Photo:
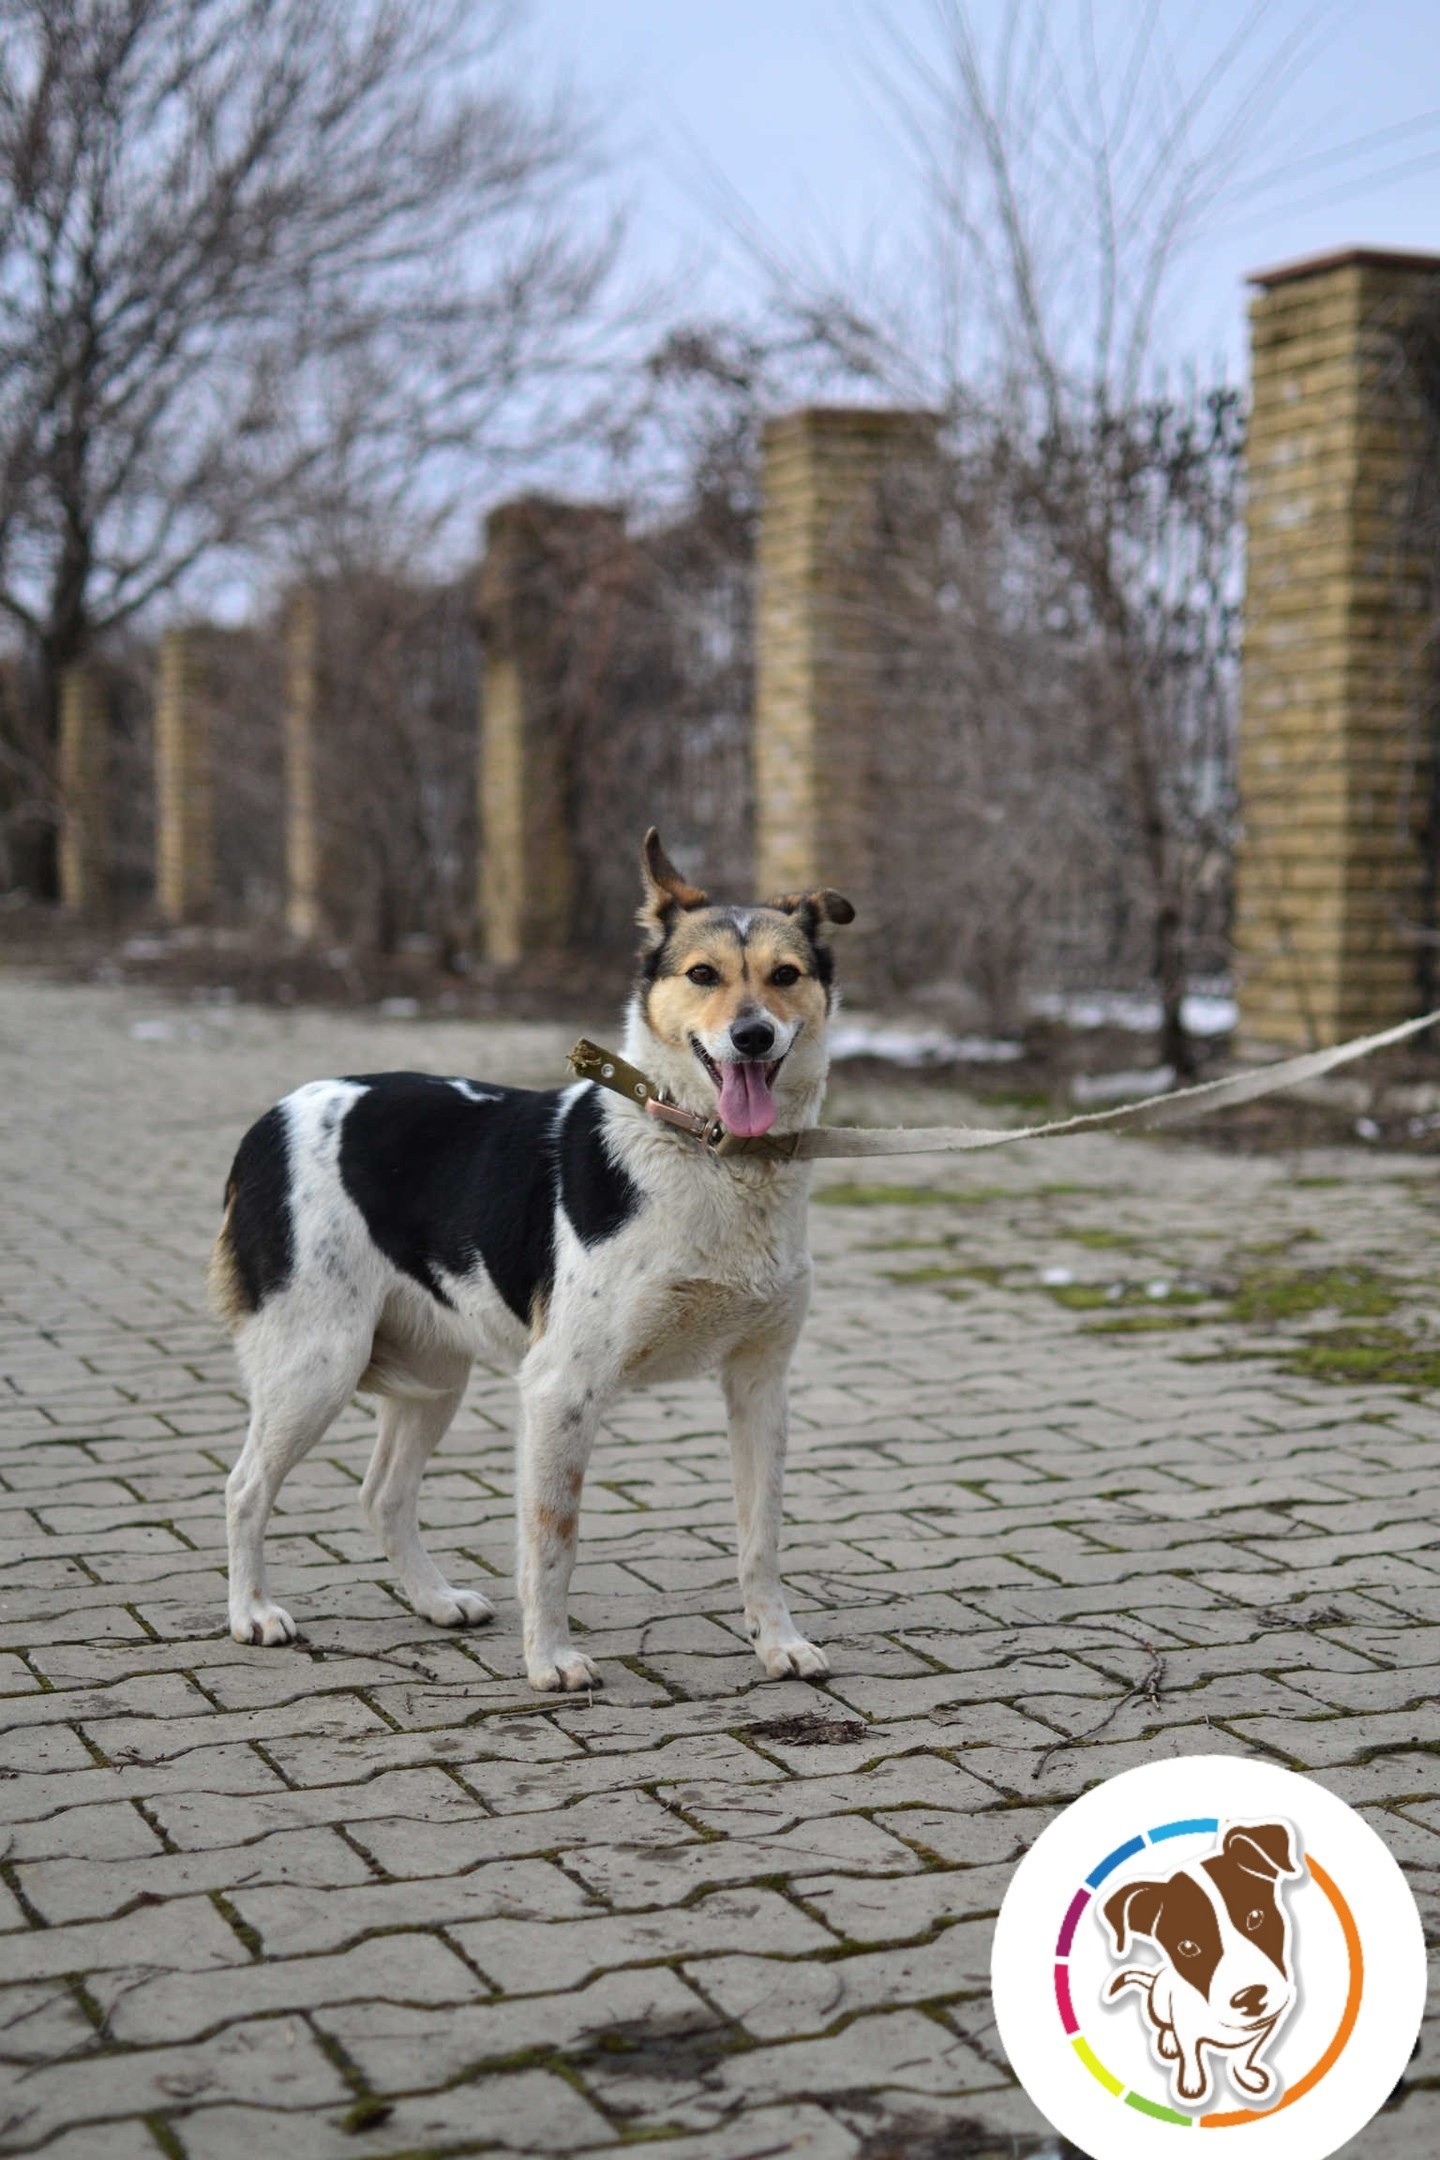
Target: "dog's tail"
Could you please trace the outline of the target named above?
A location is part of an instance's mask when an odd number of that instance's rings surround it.
[[[253,1310],[253,1303],[246,1290],[236,1256],[232,1233],[232,1219],[236,1194],[233,1179],[227,1191],[224,1217],[211,1254],[207,1274],[207,1286],[210,1308],[217,1319],[233,1333]]]
[[[1113,2000],[1127,1988],[1132,1987],[1144,1992],[1148,1998],[1152,1994],[1155,1981],[1159,1976],[1155,1969],[1127,1968],[1114,1975],[1104,1991],[1104,2000]]]

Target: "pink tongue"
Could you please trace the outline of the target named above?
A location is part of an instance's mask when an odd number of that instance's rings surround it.
[[[777,1109],[764,1064],[760,1062],[727,1063],[721,1066],[722,1080],[718,1106],[720,1118],[730,1132],[742,1137],[758,1137],[767,1132],[774,1123]]]

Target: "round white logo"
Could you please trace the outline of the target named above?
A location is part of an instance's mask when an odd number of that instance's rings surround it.
[[[1181,2130],[1244,2131],[1241,2160],[1323,2160],[1352,2138],[1381,2108],[1408,2064],[1426,2003],[1426,1958],[1419,1913],[1398,1866],[1380,1838],[1356,1812],[1312,1780],[1259,1761],[1209,1755],[1154,1762],[1118,1775],[1074,1802],[1038,1839],[1013,1877],[997,1922],[991,1978],[1000,2036],[1022,2086],[1056,2129],[1095,2160],[1174,2154]]]

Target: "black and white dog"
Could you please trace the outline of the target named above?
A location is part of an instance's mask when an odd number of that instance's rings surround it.
[[[281,1484],[358,1389],[380,1395],[378,1439],[360,1499],[410,1602],[441,1626],[479,1625],[493,1616],[486,1598],[446,1582],[419,1537],[416,1500],[425,1463],[453,1420],[476,1356],[518,1372],[517,1574],[527,1676],[538,1689],[586,1689],[600,1676],[568,1634],[567,1601],[586,1463],[605,1411],[629,1387],[719,1370],[727,1405],[739,1528],[739,1571],[747,1631],[768,1676],[822,1674],[828,1662],[793,1624],[777,1570],[787,1421],[786,1372],[809,1303],[808,1166],[715,1158],[702,1144],[588,1082],[545,1093],[406,1072],[309,1083],[272,1108],[243,1139],[234,1164],[211,1271],[212,1301],[233,1332],[253,1414],[246,1443],[227,1484],[230,1629],[237,1641],[264,1646],[294,1640],[295,1622],[268,1594],[263,1555],[265,1526]],[[853,920],[851,904],[828,889],[747,906],[714,905],[674,870],[652,829],[644,846],[643,958],[622,1052],[674,1101],[747,1136],[814,1125],[826,1085],[833,966],[824,926]]]

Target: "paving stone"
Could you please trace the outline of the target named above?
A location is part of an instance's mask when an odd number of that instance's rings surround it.
[[[434,1934],[399,1932],[365,1942],[337,1956],[266,1960],[221,1974],[172,1974],[138,1980],[124,1973],[107,1974],[95,1984],[94,1995],[117,2041],[140,2045],[167,2044],[200,2036],[223,2024],[280,2010],[306,2014],[330,2004],[367,2001],[379,1995],[393,2002],[441,2004],[474,2001],[489,1993],[462,1959]]]
[[[607,1901],[622,1908],[681,1903],[702,1886],[813,1873],[839,1866],[858,1873],[899,1874],[919,1865],[907,1847],[859,1815],[841,1815],[804,1823],[787,1832],[752,1836],[743,1840],[642,1847],[633,1845],[588,1847],[575,1851],[567,1860],[571,1871]]]
[[[714,1383],[662,1387],[619,1406],[592,1459],[572,1608],[610,1683],[591,1698],[537,1699],[521,1679],[512,1569],[514,1384],[479,1371],[422,1499],[435,1551],[496,1598],[495,1626],[463,1637],[430,1630],[402,1604],[358,1506],[374,1412],[354,1405],[286,1486],[270,1543],[275,1585],[304,1630],[295,1650],[253,1652],[224,1633],[223,1482],[245,1422],[232,1355],[203,1309],[203,1271],[230,1150],[250,1119],[299,1080],[377,1064],[374,1015],[228,1008],[223,1029],[187,1008],[170,1040],[131,1037],[156,1002],[129,990],[51,986],[0,977],[0,1780],[0,2053],[24,2071],[10,2142],[68,2160],[447,2151],[480,2145],[518,2159],[657,2141],[680,2160],[840,2159],[921,2148],[967,2117],[1028,2155],[1044,2129],[998,2056],[983,1985],[988,1928],[1017,1861],[1061,1805],[1099,1778],[1157,1755],[1280,1753],[1371,1813],[1440,1937],[1440,1758],[1428,1744],[1440,1685],[1440,1397],[1310,1382],[1282,1369],[1287,1326],[1100,1336],[1038,1286],[1055,1257],[1097,1285],[1236,1273],[1246,1244],[1290,1242],[1297,1266],[1394,1265],[1440,1191],[1440,1170],[1366,1151],[1317,1151],[1306,1167],[1341,1182],[1309,1190],[1286,1160],[1092,1137],[985,1166],[918,1164],[951,1205],[815,1207],[816,1303],[796,1363],[787,1539],[792,1608],[832,1656],[828,1683],[768,1683],[741,1638],[727,1444]],[[527,1023],[385,1023],[384,1063],[551,1084],[574,1031]],[[1354,2143],[1355,2160],[1406,2160],[1439,2144],[1435,2016],[1403,2102]],[[950,1257],[997,1272],[960,1307],[905,1273]],[[347,2128],[358,2078],[394,2109],[384,2124]],[[1154,1649],[1164,1665],[1158,1704],[1134,1695]],[[1084,1239],[1120,1228],[1135,1244],[1102,1251]],[[104,2009],[117,2045],[98,2048],[90,2017]]]
[[[643,1790],[596,1794],[559,1809],[520,1811],[501,1817],[483,1815],[472,1808],[467,1820],[439,1825],[422,1821],[356,1820],[351,1835],[384,1871],[398,1877],[450,1874],[489,1860],[599,1845],[602,1840],[619,1839],[647,1849],[664,1849],[694,1842],[694,1831]]]
[[[331,1830],[278,1833],[247,1844],[191,1853],[156,1851],[153,1857],[109,1863],[63,1860],[18,1867],[15,1875],[26,1898],[52,1924],[119,1913],[140,1899],[150,1904],[196,1892],[219,1891],[231,1896],[251,1884],[323,1885],[356,1884],[374,1879],[367,1862]]]
[[[856,2019],[839,2034],[826,2038],[793,2040],[719,2055],[709,2063],[688,2091],[670,2101],[674,2119],[688,2121],[697,2128],[734,2110],[783,2100],[820,2100],[827,2104],[893,2093],[930,2094],[957,2101],[1008,2085],[1008,2073],[983,2060],[967,2042],[920,2012],[903,2009]],[[610,2108],[658,2108],[664,2084],[619,2053],[587,2067],[587,2083]]]
[[[179,2047],[119,2052],[107,2051],[33,2067],[7,2106],[11,2136],[36,2146],[52,2133],[69,2130],[77,2154],[84,2154],[87,2134],[95,2160],[109,2154],[111,2124],[153,2113],[162,2115],[204,2097],[297,2106],[332,2105],[350,2099],[350,2090],[301,2018],[283,2016],[234,2025],[208,2040]]]
[[[355,2127],[350,2110],[297,2114],[259,2108],[222,2107],[189,2113],[181,2124],[187,2160],[256,2160],[259,2155],[283,2154],[286,2160],[337,2160],[345,2154],[385,2156],[473,2146],[471,2141],[485,2140],[485,2149],[568,2154],[614,2144],[611,2126],[564,2078],[542,2070],[519,2070],[473,2079],[451,2091],[393,2099],[388,2116],[369,2130]]]
[[[666,1962],[743,1948],[788,1958],[835,1947],[835,1936],[771,1890],[713,1890],[691,1905],[672,1910],[529,1922],[501,1919],[456,1926],[449,1932],[475,1964],[506,1995],[543,1992],[579,1985],[595,1975],[631,1964]]]
[[[37,1928],[5,1939],[4,1969],[7,1980],[64,1974],[94,1974],[126,1966],[185,1973],[246,1963],[247,1953],[235,1934],[207,1898],[189,1897],[152,1907],[147,1906],[115,1919]]]
[[[132,2119],[91,2124],[47,2140],[43,2148],[46,2160],[156,2160],[163,2150],[144,2121]]]
[[[94,2026],[72,1985],[60,1978],[41,1982],[21,1983],[0,1987],[0,2061],[26,2065],[49,2062],[78,2050],[85,2051],[93,2041]]]
[[[551,2051],[557,2056],[582,2054],[603,2039],[610,2043],[648,2030],[672,2036],[714,2029],[714,2015],[676,1974],[667,1969],[636,1969],[608,1975],[589,1986],[545,1997],[539,2016],[533,1998],[484,2002],[465,2009],[417,2010],[378,1999],[362,2005],[321,2009],[314,2022],[337,2038],[377,2090],[387,2091],[447,2083],[488,2063],[502,2063],[521,2049]]]
[[[900,2004],[928,2002],[963,1994],[988,1996],[992,1922],[970,1921],[948,1927],[927,1943],[818,1961],[772,1956],[730,1956],[681,1966],[686,1976],[706,1997],[758,2039],[767,2040],[823,2032],[858,2012]]]
[[[366,1934],[404,1926],[443,1926],[493,1918],[560,1920],[595,1908],[591,1895],[549,1860],[496,1861],[450,1877],[396,1882],[373,1881],[354,1887],[236,1887],[233,1903],[243,1920],[258,1931],[266,1954],[284,1956],[336,1949]]]

